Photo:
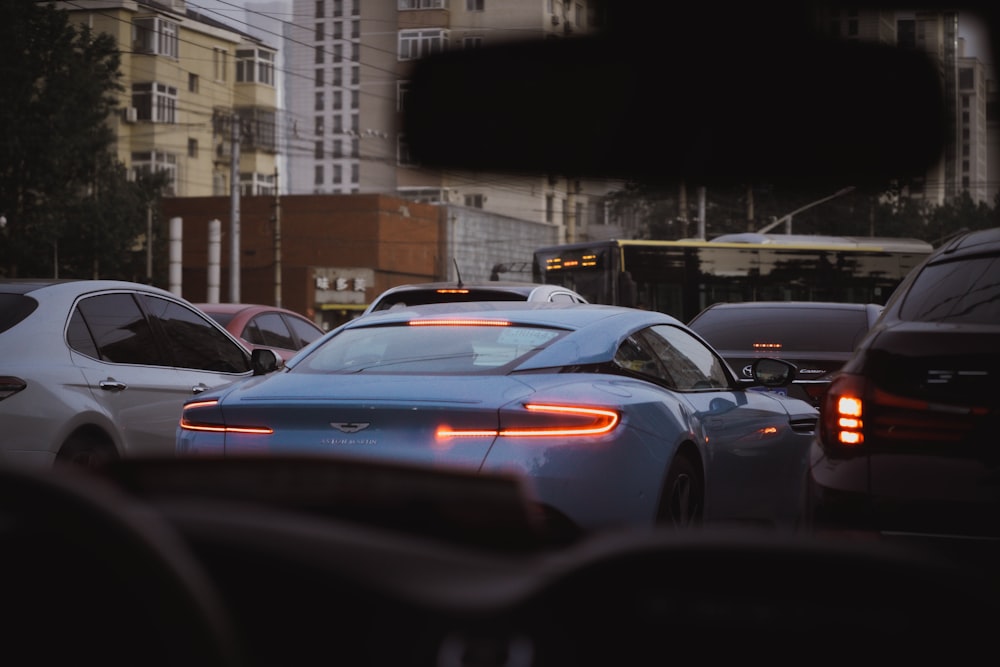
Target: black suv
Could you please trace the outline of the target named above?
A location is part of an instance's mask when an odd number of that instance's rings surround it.
[[[938,544],[985,540],[1000,545],[1000,286],[1000,228],[970,232],[938,248],[907,276],[887,303],[880,319],[830,384],[821,411],[821,425],[812,448],[808,481],[808,513],[817,528],[869,529],[884,536],[910,536]]]

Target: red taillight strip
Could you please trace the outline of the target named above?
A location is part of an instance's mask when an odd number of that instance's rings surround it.
[[[577,426],[558,426],[539,428],[464,429],[453,429],[443,426],[438,429],[437,436],[442,438],[449,437],[528,437],[583,436],[603,435],[613,430],[620,421],[619,413],[613,410],[587,407],[538,404],[524,404],[525,409],[531,411],[592,417],[592,421],[588,424]]]
[[[211,400],[201,401],[190,403],[184,406],[182,416],[179,424],[182,429],[192,431],[224,433],[233,433],[263,435],[268,435],[273,433],[273,429],[268,427],[246,426],[236,426],[214,425],[189,421],[186,416],[187,412],[192,409],[213,407],[218,405],[218,400],[213,399]]]
[[[469,289],[452,288],[443,288],[435,290],[438,294],[469,294]]]
[[[411,326],[493,326],[504,327],[512,325],[509,321],[500,320],[478,319],[436,319],[432,320],[415,320],[407,322]]]

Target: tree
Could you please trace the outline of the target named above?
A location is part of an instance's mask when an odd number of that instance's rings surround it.
[[[21,276],[93,277],[105,267],[115,273],[124,243],[131,243],[144,223],[145,199],[140,186],[129,183],[123,166],[110,154],[115,135],[107,120],[117,107],[117,94],[120,90],[120,54],[113,36],[93,33],[89,27],[72,24],[67,13],[31,0],[8,0],[0,4],[0,81],[4,82],[4,96],[0,111],[0,211],[7,219],[0,255],[0,271]]]

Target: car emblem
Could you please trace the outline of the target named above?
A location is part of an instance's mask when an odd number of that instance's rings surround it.
[[[752,365],[747,365],[743,367],[742,372],[744,376],[748,377],[752,377]]]
[[[355,433],[364,430],[370,426],[370,422],[331,422],[330,425],[344,433]]]

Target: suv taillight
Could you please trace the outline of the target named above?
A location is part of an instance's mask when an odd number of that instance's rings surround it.
[[[862,376],[842,374],[833,379],[825,394],[820,412],[820,428],[822,441],[827,446],[852,449],[861,447],[865,441],[864,429],[865,409],[865,380]]]
[[[0,376],[0,400],[5,399],[25,389],[27,385],[22,379],[12,376]]]
[[[841,374],[834,379],[826,393],[820,415],[820,435],[825,448],[846,453],[883,445],[895,448],[899,446],[933,446],[945,443],[961,443],[975,428],[977,423],[990,414],[988,407],[940,403],[891,393],[875,386],[873,382],[860,375]]]

